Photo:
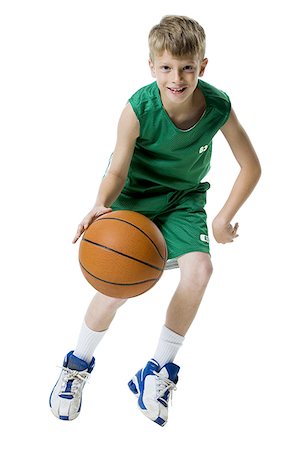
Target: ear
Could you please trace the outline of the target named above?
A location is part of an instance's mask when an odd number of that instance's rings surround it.
[[[156,78],[155,70],[154,65],[151,59],[149,59],[149,65],[151,73],[151,76],[154,78]]]
[[[204,58],[200,64],[199,78],[200,77],[202,77],[204,73],[206,67],[208,63],[208,59],[206,58]]]

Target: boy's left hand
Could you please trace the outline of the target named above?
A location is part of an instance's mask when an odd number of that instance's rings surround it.
[[[239,229],[239,224],[235,223],[234,227],[229,223],[224,221],[217,216],[213,221],[212,225],[213,233],[215,239],[218,243],[222,243],[223,244],[233,242],[233,240],[239,236],[237,233],[238,227]]]

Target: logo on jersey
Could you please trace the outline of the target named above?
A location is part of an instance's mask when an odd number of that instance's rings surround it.
[[[209,237],[207,235],[201,234],[200,236],[200,240],[207,243],[208,245],[209,243]]]
[[[201,154],[205,152],[208,148],[208,145],[204,145],[206,146],[202,146],[199,150],[199,154]]]

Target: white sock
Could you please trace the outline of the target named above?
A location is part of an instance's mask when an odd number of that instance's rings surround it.
[[[165,326],[163,326],[157,348],[153,359],[154,359],[159,363],[160,367],[162,367],[169,362],[173,362],[175,358],[177,353],[181,346],[184,340],[184,337],[176,333],[169,329]]]
[[[84,320],[83,322],[78,341],[76,348],[73,355],[85,361],[89,364],[91,361],[95,350],[97,346],[105,334],[107,330],[99,332],[94,331],[88,328]]]

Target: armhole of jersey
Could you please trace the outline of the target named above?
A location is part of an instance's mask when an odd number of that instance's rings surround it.
[[[223,92],[226,97],[227,97],[228,103],[228,111],[227,111],[223,122],[220,128],[221,128],[225,125],[228,120],[229,119],[232,106],[229,96],[224,92]]]
[[[132,108],[133,111],[138,121],[139,125],[139,134],[138,138],[141,134],[141,122],[139,117],[139,113],[138,109],[135,104],[132,100],[132,99],[131,97],[128,101],[128,102]]]
[[[129,103],[132,108],[132,109],[134,112],[139,122],[139,115],[138,110],[132,99],[133,98],[130,98],[127,103]]]

